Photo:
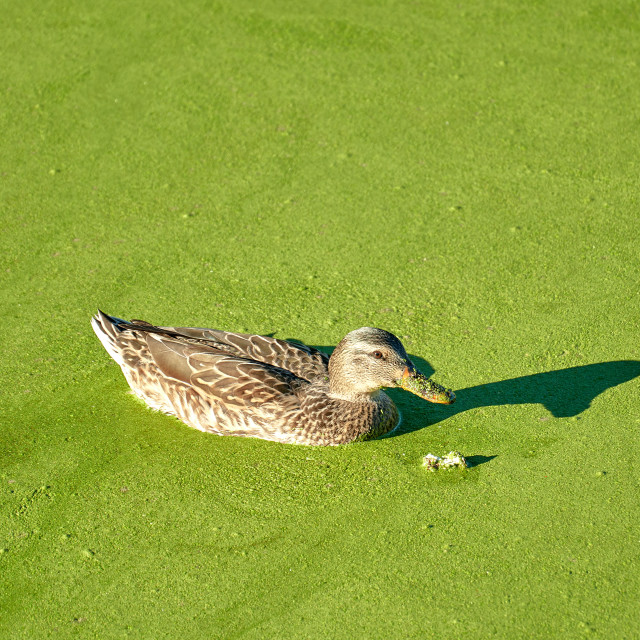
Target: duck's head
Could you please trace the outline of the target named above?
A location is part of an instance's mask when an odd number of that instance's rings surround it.
[[[450,404],[455,401],[455,394],[434,382],[418,371],[408,356],[400,340],[394,335],[382,329],[368,327],[364,327],[351,332],[338,344],[329,360],[329,384],[333,394],[342,397],[351,397],[364,394],[370,394],[383,387],[401,387],[431,402]]]

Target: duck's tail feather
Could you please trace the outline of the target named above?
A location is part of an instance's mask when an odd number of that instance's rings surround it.
[[[93,316],[91,321],[92,327],[98,338],[111,357],[121,366],[125,363],[118,344],[118,334],[125,330],[131,323],[116,317],[110,316],[99,310],[97,314]]]
[[[116,362],[122,366],[124,362],[122,351],[123,346],[128,342],[127,338],[140,337],[145,334],[157,334],[191,343],[211,345],[211,340],[190,337],[170,328],[158,327],[143,320],[135,319],[129,321],[106,314],[99,309],[97,314],[91,320],[92,326],[97,336],[107,351]],[[120,336],[124,332],[128,332],[128,336]],[[146,338],[142,338],[142,342],[146,344]]]

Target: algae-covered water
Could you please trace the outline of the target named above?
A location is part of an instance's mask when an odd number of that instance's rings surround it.
[[[640,13],[636,2],[348,2],[92,2],[5,2],[0,30],[0,285],[2,289],[0,350],[0,638],[636,638],[640,636],[640,394],[639,286]],[[203,326],[293,338],[330,350],[350,330],[370,324],[398,334],[417,366],[458,395],[454,406],[431,405],[401,390],[391,392],[403,415],[402,427],[390,437],[341,447],[311,448],[203,434],[147,409],[128,394],[125,379],[90,330],[89,319],[98,307],[114,315],[168,325]],[[455,449],[473,465],[469,469],[429,473],[421,466],[425,454],[443,455]]]

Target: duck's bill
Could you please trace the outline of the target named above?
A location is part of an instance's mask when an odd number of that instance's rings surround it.
[[[455,400],[455,395],[453,391],[442,386],[417,371],[411,371],[407,370],[402,378],[397,381],[398,386],[430,402],[444,404],[452,404]]]

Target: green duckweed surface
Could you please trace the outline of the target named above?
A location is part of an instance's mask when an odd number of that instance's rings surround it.
[[[639,284],[640,12],[634,1],[476,2],[225,0],[89,3],[29,0],[4,4],[0,36],[0,285],[2,289],[0,352],[0,638],[635,638],[640,636]],[[404,416],[394,436],[336,448],[308,448],[202,434],[139,404],[89,327],[89,317],[99,307],[119,317],[269,334],[330,348],[353,328],[372,324],[396,332],[421,371],[457,393],[456,405],[438,407],[400,390],[391,392]],[[473,466],[467,470],[427,473],[421,459],[459,449]]]

